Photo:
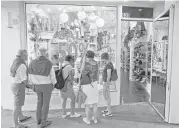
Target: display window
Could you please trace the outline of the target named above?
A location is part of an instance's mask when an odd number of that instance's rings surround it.
[[[95,52],[95,60],[98,61],[100,77],[99,82],[99,90],[102,90],[103,86],[101,82],[102,77],[102,71],[104,66],[102,62],[100,57],[102,53],[107,52],[109,53],[111,62],[113,63],[114,67],[116,67],[116,34],[117,23],[116,20],[116,7],[91,6],[85,6],[63,5],[57,5],[35,4],[26,4],[26,14],[27,32],[28,56],[28,62],[34,59],[38,56],[38,50],[40,46],[46,47],[48,51],[47,57],[51,60],[55,69],[59,69],[64,61],[64,57],[69,54],[73,55],[75,58],[75,66],[74,64],[75,77],[78,77],[81,64],[81,60],[83,56],[83,53],[86,48],[87,44],[89,44],[87,49]],[[115,82],[111,82],[111,91],[116,91],[116,86]]]

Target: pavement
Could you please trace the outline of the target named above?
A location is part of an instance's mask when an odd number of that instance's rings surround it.
[[[82,120],[82,117],[86,116],[85,115],[84,108],[78,109],[75,111],[79,113],[83,116],[79,118],[68,118],[64,119],[60,118],[61,114],[61,110],[51,110],[50,109],[48,118],[52,120],[52,124],[47,128],[179,128],[179,125],[168,124],[164,122],[161,118],[155,111],[148,103],[135,103],[133,104],[126,104],[112,107],[113,113],[114,113],[113,117],[103,117],[100,110],[104,109],[103,107],[99,108],[99,120],[98,124],[94,124],[92,121],[90,125],[85,124]],[[8,128],[12,126],[12,111],[10,110],[3,110],[2,108],[1,113],[1,127],[4,128]],[[36,128],[36,126],[35,111],[25,111],[24,114],[32,116],[32,118],[24,124],[28,125],[30,129],[31,128]]]

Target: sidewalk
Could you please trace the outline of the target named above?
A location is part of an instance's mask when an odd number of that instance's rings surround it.
[[[52,121],[52,125],[51,125],[47,128],[179,128],[179,125],[175,125],[164,123],[163,121],[148,103],[137,103],[139,104],[135,104],[125,105],[113,107],[113,111],[114,113],[113,117],[108,118],[104,117],[102,117],[101,110],[105,108],[99,108],[99,113],[100,111],[99,118],[99,123],[95,125],[92,121],[90,125],[86,125],[82,120],[82,116],[81,118],[70,118],[62,119],[58,117],[61,115],[61,110],[51,110],[49,113],[49,117]],[[1,113],[1,127],[3,128],[7,128],[12,126],[12,111],[8,110],[2,110]],[[23,114],[32,116],[32,119],[31,119],[24,124],[26,124],[31,128],[36,128],[36,126],[35,111],[27,111]],[[85,116],[84,109],[77,109],[77,113],[78,112],[83,116]]]

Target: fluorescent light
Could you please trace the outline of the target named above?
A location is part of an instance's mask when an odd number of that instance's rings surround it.
[[[142,11],[144,9],[138,9],[138,11]]]

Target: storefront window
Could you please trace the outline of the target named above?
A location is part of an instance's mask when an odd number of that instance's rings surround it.
[[[110,56],[111,61],[116,67],[116,30],[117,26],[116,17],[116,7],[87,6],[60,5],[48,5],[42,4],[44,5],[34,4],[26,4],[27,34],[27,40],[29,57],[28,58],[28,62],[37,57],[37,53],[39,46],[43,46],[47,48],[48,52],[47,57],[51,60],[56,70],[60,67],[64,60],[65,55],[70,54],[75,57],[75,67],[74,65],[75,76],[77,77],[79,73],[78,73],[80,65],[84,50],[89,42],[88,50],[93,50],[95,53],[95,59],[98,63],[100,68],[99,72],[101,76],[103,66],[101,62],[100,57],[103,52],[108,52]],[[115,85],[116,85],[113,81],[111,84],[111,90],[116,91]],[[99,83],[99,89],[102,89],[103,85]]]

